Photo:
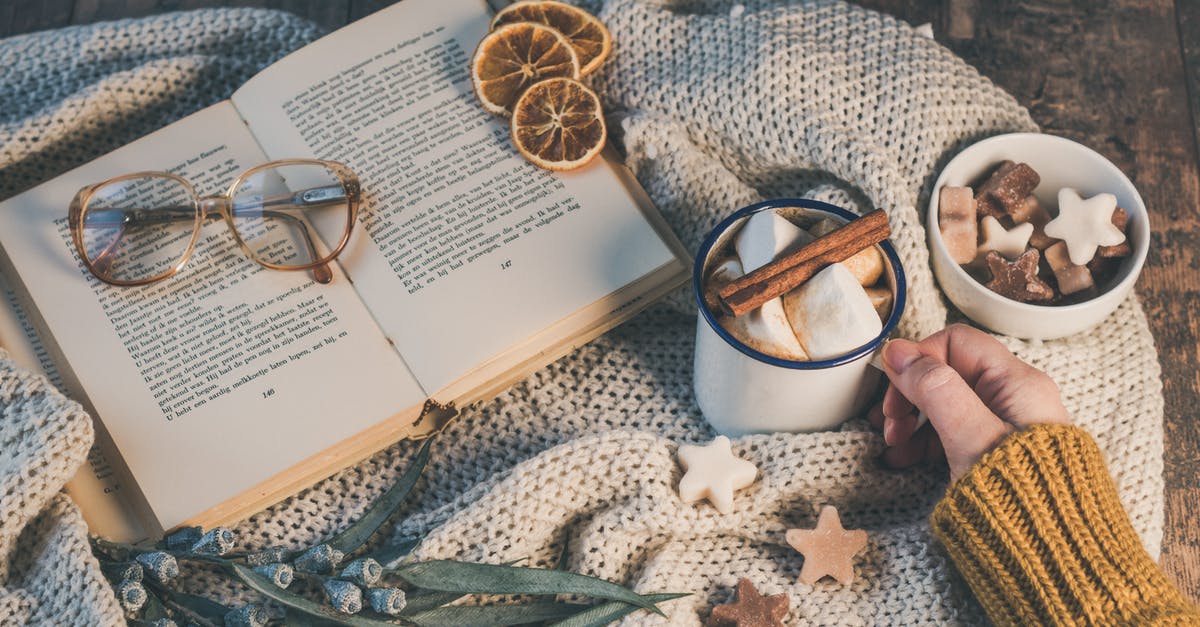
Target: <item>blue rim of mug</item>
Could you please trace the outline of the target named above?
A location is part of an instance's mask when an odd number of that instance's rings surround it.
[[[878,244],[889,261],[895,284],[893,308],[879,335],[867,343],[842,355],[825,360],[799,361],[783,359],[754,350],[737,339],[718,323],[704,301],[702,288],[707,257],[719,238],[736,222],[756,212],[767,209],[796,207],[826,212],[849,221],[858,218],[857,214],[832,204],[808,199],[794,198],[782,198],[763,201],[740,209],[720,222],[708,235],[698,251],[693,268],[693,291],[700,312],[712,330],[729,344],[749,357],[775,366],[792,369],[811,370],[823,369],[842,365],[863,358],[877,349],[896,327],[902,315],[906,302],[906,278],[897,253],[889,239]]]

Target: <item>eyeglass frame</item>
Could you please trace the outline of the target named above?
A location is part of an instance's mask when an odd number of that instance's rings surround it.
[[[346,165],[335,161],[316,159],[283,159],[256,165],[241,172],[222,194],[200,196],[190,181],[174,173],[162,171],[140,171],[119,176],[85,186],[78,191],[71,201],[68,212],[68,221],[74,245],[81,260],[93,276],[105,283],[117,286],[141,286],[168,279],[176,275],[186,264],[194,252],[202,228],[214,209],[221,215],[244,254],[258,264],[269,269],[287,271],[312,270],[318,283],[329,283],[333,278],[328,266],[344,250],[351,236],[361,204],[361,184],[356,174]],[[272,263],[259,258],[243,239],[233,221],[233,193],[249,176],[267,169],[297,165],[315,165],[324,166],[338,177],[345,194],[347,209],[347,225],[341,239],[326,257],[301,265],[288,265]],[[84,226],[89,204],[98,191],[114,183],[148,177],[168,178],[181,184],[190,196],[191,208],[194,214],[191,238],[185,250],[173,267],[157,275],[140,279],[116,279],[99,270],[87,252],[84,240]],[[301,222],[305,239],[314,258],[317,252],[309,228]],[[289,198],[295,198],[301,194],[329,186],[295,191]]]

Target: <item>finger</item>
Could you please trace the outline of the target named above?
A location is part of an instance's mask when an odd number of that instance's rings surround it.
[[[991,335],[967,325],[955,324],[934,334],[919,343],[921,352],[940,359],[952,367],[975,391],[985,405],[1004,421],[1020,426],[1049,422],[1070,422],[1056,384],[1048,375],[1024,362],[1013,354]]]
[[[877,429],[882,430],[884,426],[884,415],[881,403],[877,403],[868,410],[867,419],[872,426]]]
[[[889,385],[888,389],[884,396],[882,407],[884,415],[894,418],[914,413],[915,409],[911,402],[893,385]]]
[[[906,340],[893,340],[886,345],[884,351],[884,365],[889,378],[895,388],[925,413],[941,438],[953,475],[956,470],[964,470],[994,446],[1006,433],[1004,425],[998,417],[990,411],[956,370],[942,360],[924,353],[920,345]]]
[[[931,432],[927,430],[919,433],[914,437],[900,445],[888,447],[883,454],[883,461],[889,467],[898,469],[907,468],[917,464],[926,459],[927,452],[929,448],[928,440],[931,436]]]
[[[889,429],[885,429],[885,442],[890,446],[895,446],[900,445],[910,440],[918,428],[916,413],[910,413],[903,416],[889,420],[888,425]]]

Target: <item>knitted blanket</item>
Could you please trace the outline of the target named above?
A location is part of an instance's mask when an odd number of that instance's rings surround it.
[[[728,601],[737,578],[748,575],[765,594],[789,593],[794,624],[981,623],[982,612],[931,535],[926,518],[945,487],[945,468],[887,471],[876,462],[882,439],[859,419],[832,433],[755,435],[735,441],[735,452],[758,465],[761,479],[737,495],[735,512],[723,516],[706,504],[684,505],[677,496],[676,444],[707,441],[713,434],[695,406],[690,385],[695,312],[682,290],[637,318],[521,382],[498,398],[466,411],[439,441],[413,503],[383,541],[422,539],[414,555],[498,562],[528,557],[535,564],[550,564],[566,544],[570,569],[626,582],[640,591],[694,593],[664,606],[669,619],[633,614],[628,623],[697,625],[715,603]],[[905,23],[840,2],[595,0],[590,6],[615,34],[614,57],[596,80],[629,165],[684,242],[694,250],[703,234],[733,209],[770,196],[803,195],[856,209],[886,208],[910,282],[909,307],[898,333],[917,339],[953,321],[930,273],[921,216],[939,166],[964,145],[994,133],[1037,129],[1024,109],[961,60]],[[260,68],[319,35],[314,27],[287,14],[260,10],[209,10],[73,28],[0,40],[0,199],[10,196],[222,98]],[[0,363],[0,622],[96,625],[122,622],[120,610],[89,552],[82,517],[60,489],[85,457],[92,435],[88,416],[40,378]],[[1036,343],[1001,337],[1006,346],[1056,379],[1067,407],[1104,449],[1125,506],[1151,554],[1158,555],[1162,532],[1162,396],[1156,353],[1141,307],[1132,296],[1100,328],[1064,340]],[[235,530],[246,547],[307,545],[346,525],[405,468],[416,446],[401,443],[243,522]],[[798,583],[802,558],[783,541],[786,527],[812,526],[820,505],[836,504],[847,527],[867,529],[870,540],[852,585]],[[246,592],[213,578],[194,576],[189,588],[233,602]]]

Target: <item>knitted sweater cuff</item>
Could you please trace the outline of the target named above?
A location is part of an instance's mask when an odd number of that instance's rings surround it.
[[[1148,555],[1123,508],[1099,447],[1087,432],[1070,425],[1041,425],[1011,435],[951,486],[933,511],[931,522],[934,531],[994,623],[1000,625],[1109,623],[1130,624],[1191,624],[1200,617]]]

